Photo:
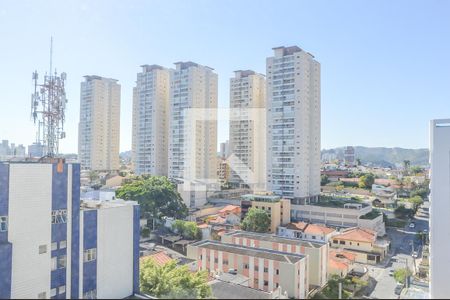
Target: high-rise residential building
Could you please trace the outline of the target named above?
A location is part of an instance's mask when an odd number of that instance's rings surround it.
[[[356,164],[355,155],[355,151],[354,147],[351,146],[347,146],[344,150],[344,161],[345,165],[349,166],[353,166]]]
[[[450,287],[448,283],[448,278],[450,278],[450,256],[448,255],[450,251],[449,234],[448,228],[450,228],[450,124],[450,119],[441,119],[439,120],[432,120],[430,124],[430,187],[431,191],[430,196],[431,205],[430,214],[430,282],[431,299],[447,298],[450,294]]]
[[[43,157],[44,155],[44,146],[43,144],[39,142],[32,143],[34,144],[28,146],[28,156],[31,157]]]
[[[0,163],[0,299],[80,299],[123,298],[128,297],[139,291],[139,206],[136,202],[119,200],[106,202],[89,200],[80,202],[80,164],[66,164],[60,160],[40,163]]]
[[[266,158],[265,154],[266,138],[266,113],[265,109],[266,105],[266,87],[264,75],[258,74],[250,70],[240,70],[235,72],[235,77],[230,79],[230,122],[229,133],[230,137],[231,169],[232,173],[230,181],[233,185],[238,186],[248,187],[254,190],[265,190],[266,172]]]
[[[170,89],[170,107],[169,112],[170,116],[169,137],[169,170],[168,174],[170,178],[182,178],[184,182],[189,181],[198,181],[209,183],[217,179],[217,110],[217,91],[218,77],[212,68],[191,62],[176,62],[176,70],[171,70]],[[193,199],[184,199],[189,206],[196,206]]]
[[[142,71],[137,76],[136,86],[133,91],[133,124],[132,147],[132,160],[134,169],[136,174],[168,175],[168,146],[169,106],[170,76],[169,70],[158,65],[142,65]]]
[[[219,156],[224,159],[228,158],[229,154],[230,154],[229,147],[229,140],[225,140],[227,141],[220,143],[220,147]]]
[[[267,58],[267,189],[292,201],[292,211],[299,204],[309,203],[318,199],[320,192],[320,64],[315,60],[313,55],[295,46],[274,48],[274,56]]]
[[[121,87],[115,79],[106,78],[93,75],[95,76],[85,76],[85,81],[81,83],[80,104],[80,116],[79,129],[78,148],[79,162],[81,163],[82,169],[87,170],[103,171],[118,170],[120,166],[119,154],[120,140],[120,101]]]

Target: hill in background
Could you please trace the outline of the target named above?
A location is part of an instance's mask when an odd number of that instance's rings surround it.
[[[404,160],[408,160],[411,162],[411,166],[415,165],[424,166],[429,166],[429,153],[428,149],[408,149],[400,148],[370,147],[355,146],[355,156],[360,159],[363,164],[371,164],[376,166],[385,167],[402,166]],[[322,150],[322,157],[336,155],[336,159],[343,159],[344,155],[343,155],[345,147],[340,147],[338,148]]]

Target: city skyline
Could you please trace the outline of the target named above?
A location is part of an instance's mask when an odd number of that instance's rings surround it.
[[[285,2],[286,6],[278,6],[268,2],[246,2],[235,12],[227,1],[214,3],[199,1],[200,6],[193,8],[182,2],[144,2],[127,5],[116,2],[106,6],[101,1],[93,3],[72,1],[66,4],[51,2],[36,4],[29,2],[2,3],[0,7],[0,28],[0,37],[5,45],[0,52],[0,63],[7,72],[0,74],[1,104],[9,109],[0,110],[0,118],[5,126],[0,127],[0,138],[26,145],[34,143],[36,130],[27,112],[32,89],[31,74],[35,69],[42,74],[48,69],[50,36],[54,36],[54,64],[59,72],[67,72],[67,138],[61,141],[61,153],[76,152],[78,134],[77,129],[80,101],[79,85],[84,75],[91,74],[118,79],[122,86],[121,137],[121,151],[131,150],[132,90],[141,64],[158,64],[171,67],[175,61],[191,60],[214,68],[219,78],[219,107],[229,107],[229,80],[237,69],[252,69],[259,73],[265,73],[265,58],[270,56],[272,47],[297,45],[315,55],[322,65],[322,148],[351,145],[423,148],[428,147],[427,124],[429,119],[445,117],[450,92],[444,85],[450,78],[449,41],[442,38],[450,35],[450,21],[445,19],[445,12],[450,4],[442,1],[423,2],[367,3],[348,2],[339,5],[332,3]],[[218,143],[228,140],[228,123],[219,121]],[[211,25],[206,31],[200,24],[209,20]],[[420,53],[427,55],[426,59],[418,59]],[[23,22],[21,16],[26,14],[28,22]],[[240,30],[247,27],[252,31]]]

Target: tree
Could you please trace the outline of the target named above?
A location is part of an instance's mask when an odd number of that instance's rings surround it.
[[[184,218],[188,215],[188,210],[176,188],[175,184],[171,183],[165,176],[141,176],[124,185],[116,191],[116,197],[121,199],[137,201],[140,204],[142,213],[144,215],[148,214],[151,218],[160,219],[165,216],[180,219]]]
[[[268,232],[271,224],[271,220],[267,212],[261,209],[253,208],[253,207],[249,209],[249,210],[241,225],[242,230],[264,233],[262,232]]]
[[[89,174],[89,179],[91,183],[92,183],[100,178],[99,177],[99,176],[97,172],[95,171],[90,171]]]
[[[416,211],[419,207],[419,206],[423,204],[423,200],[421,196],[417,195],[418,196],[410,197],[408,201],[413,204],[413,210]]]
[[[187,265],[178,267],[175,260],[173,260],[162,266],[157,265],[152,259],[147,259],[141,264],[140,271],[140,288],[143,293],[159,298],[168,299],[203,299],[212,297],[212,292],[210,287],[208,284],[208,272],[202,271],[191,273]]]
[[[364,175],[359,178],[359,181],[358,186],[361,188],[371,188],[375,181],[375,177],[373,174],[369,173],[365,175]]]
[[[329,184],[329,179],[327,175],[323,174],[322,176],[321,174],[321,185],[323,186],[327,184],[328,182]]]
[[[423,173],[424,169],[422,167],[418,166],[412,166],[410,169],[411,173],[415,175],[422,173]]]
[[[394,271],[394,275],[393,275],[396,281],[401,283],[405,283],[407,277],[411,275],[411,271],[410,270],[405,268],[401,268]]]
[[[201,233],[197,226],[198,225],[194,222],[190,222],[181,220],[175,220],[173,224],[172,225],[172,230],[179,234],[181,234],[184,238],[189,239],[200,239],[201,237],[200,238]]]
[[[405,206],[401,205],[394,210],[394,214],[396,218],[399,218],[404,219],[410,217],[412,217],[413,213],[414,212],[410,209],[405,208]]]

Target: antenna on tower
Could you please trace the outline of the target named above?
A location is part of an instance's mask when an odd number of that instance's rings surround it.
[[[32,78],[34,81],[34,92],[31,97],[31,116],[35,124],[38,124],[37,135],[37,142],[42,144],[44,148],[44,155],[47,157],[56,157],[59,153],[59,140],[65,138],[64,126],[66,105],[67,101],[65,89],[66,73],[62,72],[59,76],[56,71],[52,73],[53,63],[52,59],[53,53],[53,37],[51,37],[50,44],[50,72],[44,76],[43,83],[38,84],[38,75],[37,71],[33,72]]]

